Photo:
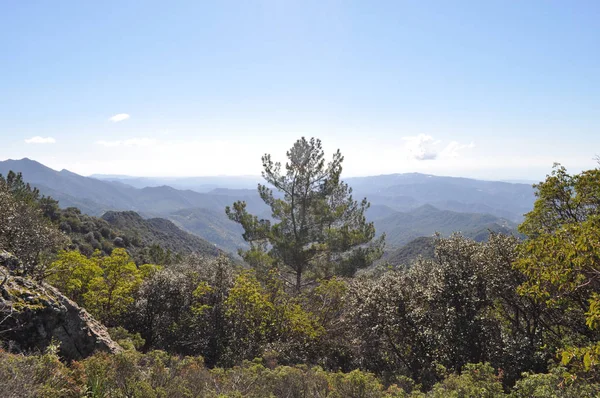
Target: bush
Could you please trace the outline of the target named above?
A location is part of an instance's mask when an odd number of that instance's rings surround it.
[[[81,380],[77,379],[76,372],[70,369],[60,361],[57,354],[58,346],[50,345],[44,354],[29,356],[10,354],[0,348],[0,391],[2,397],[19,398],[37,397],[41,398],[70,397],[81,397],[84,390]]]
[[[585,380],[576,378],[569,374],[565,368],[560,367],[556,367],[546,374],[533,374],[527,373],[523,374],[523,378],[517,382],[512,393],[510,395],[511,398],[572,398],[600,396],[600,385],[596,384],[588,384]]]
[[[434,385],[433,390],[426,396],[434,398],[467,398],[471,397],[486,398],[492,398],[504,395],[500,377],[496,375],[494,369],[488,364],[467,364],[460,375],[452,374],[448,376],[441,382]]]
[[[110,328],[109,333],[112,339],[117,342],[120,346],[126,350],[139,350],[144,346],[145,342],[139,333],[132,333],[128,332],[125,328],[119,326],[119,327]]]
[[[260,360],[246,361],[241,365],[228,369],[217,368],[210,370],[205,367],[201,357],[183,357],[173,356],[163,351],[152,351],[146,354],[130,351],[114,355],[98,353],[80,362],[73,362],[68,366],[61,363],[56,355],[56,348],[42,355],[27,356],[11,354],[0,350],[0,376],[3,383],[1,386],[3,397],[137,397],[142,398],[227,397],[247,397],[251,398],[278,397],[382,398],[387,397],[407,397],[403,390],[395,387],[385,391],[380,381],[372,374],[356,370],[349,373],[330,373],[318,368],[309,368],[305,366],[281,366],[271,369],[263,366]]]

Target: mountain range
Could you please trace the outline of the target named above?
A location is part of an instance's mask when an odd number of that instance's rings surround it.
[[[83,213],[100,216],[109,211],[135,211],[145,218],[163,218],[229,252],[245,247],[240,226],[229,220],[223,209],[237,200],[246,200],[249,211],[264,218],[269,218],[269,210],[259,197],[255,188],[260,179],[256,177],[217,177],[149,178],[96,175],[88,178],[66,170],[57,171],[26,158],[19,160],[0,161],[0,174],[6,175],[9,170],[22,173],[25,180],[40,189],[42,193],[57,199],[62,207],[78,207]],[[436,232],[446,235],[456,231],[478,239],[484,239],[489,230],[507,232],[513,231],[525,212],[531,210],[535,198],[532,185],[449,177],[444,177],[415,173],[346,178],[345,181],[352,187],[355,198],[367,197],[371,204],[366,217],[375,223],[378,233],[385,233],[388,247],[394,249],[422,236],[429,236]]]

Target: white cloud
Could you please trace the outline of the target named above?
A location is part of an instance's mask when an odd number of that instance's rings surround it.
[[[27,139],[25,139],[25,143],[30,144],[52,144],[56,143],[56,140],[52,137],[46,137],[37,136]]]
[[[144,137],[140,138],[134,138],[123,140],[118,140],[110,141],[100,140],[95,142],[96,146],[97,145],[108,147],[118,147],[122,146],[127,147],[147,147],[156,145],[158,142],[156,139]]]
[[[121,114],[117,114],[109,118],[109,121],[114,122],[120,122],[126,120],[130,118],[130,115],[125,113],[119,113]]]
[[[436,147],[440,144],[440,140],[435,140],[432,136],[424,134],[420,134],[416,136],[403,137],[402,139],[407,142],[405,147],[409,152],[411,156],[417,160],[434,160],[437,158],[438,154]]]
[[[443,147],[443,141],[434,139],[432,136],[424,134],[418,134],[420,135],[403,137],[402,139],[406,141],[405,148],[413,159],[420,161],[429,160],[435,160],[439,158],[455,158],[460,156],[459,152],[465,149],[470,149],[475,147],[475,143],[465,144],[461,144],[456,141],[452,141]]]
[[[468,144],[460,144],[455,141],[451,141],[445,148],[440,151],[440,156],[443,157],[450,157],[455,158],[459,156],[459,151],[463,150],[464,149],[471,149],[475,147],[475,144],[472,142]]]

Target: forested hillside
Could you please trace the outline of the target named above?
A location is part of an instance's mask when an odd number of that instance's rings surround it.
[[[220,253],[215,245],[195,235],[183,231],[170,221],[162,218],[156,218],[144,219],[136,213],[131,211],[121,212],[108,211],[101,218],[106,221],[112,226],[123,233],[130,241],[134,242],[141,247],[149,247],[155,245],[159,246],[165,251],[182,255],[187,255],[193,253],[212,256],[216,256]]]
[[[91,216],[83,213],[75,207],[60,208],[59,203],[50,197],[43,197],[36,188],[32,188],[23,180],[21,175],[8,171],[6,182],[10,189],[23,195],[28,201],[40,201],[44,215],[63,233],[70,239],[69,247],[80,252],[85,255],[90,256],[97,250],[104,255],[110,255],[115,248],[125,248],[138,264],[153,263],[160,264],[169,263],[177,258],[194,253],[211,256],[217,256],[219,252],[215,245],[180,229],[169,220],[157,218],[149,219],[144,219],[135,212],[107,212],[101,217]]]
[[[445,210],[440,210],[430,205],[425,205],[406,213],[398,212],[383,218],[375,219],[375,223],[378,233],[386,235],[386,242],[392,247],[401,246],[419,237],[431,236],[437,232],[445,236],[460,231],[464,236],[471,237],[478,236],[482,241],[487,237],[480,234],[488,230],[509,233],[515,231],[516,225],[512,222],[489,214],[471,213],[462,213]]]
[[[224,213],[215,212],[205,208],[191,208],[177,211],[170,214],[170,219],[186,230],[203,237],[203,238],[232,253],[236,253],[238,249],[248,247],[242,237],[242,229],[230,221]]]
[[[383,256],[382,261],[385,264],[395,267],[408,267],[416,261],[420,257],[427,259],[431,259],[435,257],[435,244],[437,240],[435,237],[419,237],[396,249],[388,252]]]

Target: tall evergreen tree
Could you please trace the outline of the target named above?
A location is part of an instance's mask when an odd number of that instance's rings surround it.
[[[352,276],[358,269],[366,267],[381,256],[385,237],[375,238],[375,225],[366,221],[365,212],[369,206],[366,198],[359,202],[353,199],[351,188],[340,180],[343,158],[338,149],[330,162],[326,163],[321,141],[314,138],[308,140],[303,137],[297,141],[287,153],[288,160],[283,171],[281,163],[273,161],[269,153],[262,156],[263,168],[262,176],[274,190],[266,185],[259,184],[258,191],[261,198],[271,208],[272,220],[262,219],[248,213],[245,202],[239,201],[225,209],[229,218],[241,224],[244,229],[243,237],[250,245],[250,249],[241,253],[244,259],[255,267],[265,266],[278,268],[292,278],[286,278],[299,292],[306,280],[334,275]]]

